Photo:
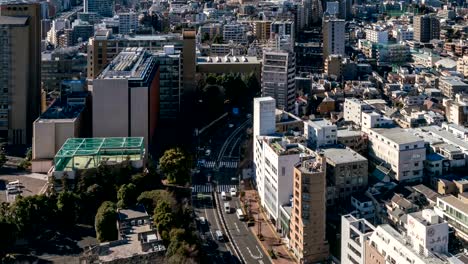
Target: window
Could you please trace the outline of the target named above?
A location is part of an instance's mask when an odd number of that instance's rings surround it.
[[[419,166],[419,162],[415,162],[414,165],[415,166]]]
[[[285,167],[283,167],[281,168],[282,174],[282,176],[285,176],[286,171]]]

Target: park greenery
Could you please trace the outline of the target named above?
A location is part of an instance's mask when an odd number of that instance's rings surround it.
[[[161,235],[168,251],[166,257],[168,263],[185,263],[196,262],[199,254],[198,250],[199,246],[194,232],[195,228],[194,221],[190,221],[194,215],[188,198],[190,193],[184,186],[189,182],[190,176],[191,160],[190,155],[180,148],[167,150],[161,159],[160,169],[173,185],[164,186],[154,164],[150,161],[144,171],[131,168],[129,160],[117,165],[111,165],[101,164],[96,168],[78,171],[75,180],[60,180],[52,179],[54,187],[47,194],[23,197],[19,196],[13,204],[4,203],[0,204],[0,231],[2,239],[0,239],[0,264],[7,254],[25,252],[19,249],[17,242],[22,241],[30,245],[50,243],[51,238],[46,238],[43,234],[49,232],[65,235],[74,234],[78,226],[95,226],[96,236],[99,242],[112,241],[117,239],[118,233],[116,228],[117,212],[118,208],[129,208],[137,204],[143,204],[149,214],[153,216],[155,226]]]
[[[246,108],[252,104],[252,98],[256,96],[261,90],[259,82],[255,74],[253,73],[241,75],[242,74],[236,74],[230,73],[228,74],[208,74],[205,79],[200,80],[198,85],[199,87],[201,102],[203,102],[204,112],[212,114],[212,117],[217,117],[220,113],[225,112],[229,107]]]

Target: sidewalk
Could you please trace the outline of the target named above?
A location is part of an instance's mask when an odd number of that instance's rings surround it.
[[[273,250],[276,256],[276,259],[271,259],[273,263],[278,264],[287,264],[298,263],[290,251],[287,249],[287,245],[282,241],[280,236],[274,231],[275,229],[271,222],[268,221],[266,215],[262,211],[259,218],[259,205],[257,202],[257,194],[256,190],[245,190],[245,194],[244,201],[250,201],[251,213],[255,220],[255,225],[250,227],[249,227],[251,231],[255,236],[260,243],[262,247],[265,252],[269,257],[269,251]],[[259,223],[257,219],[259,219],[261,226],[261,233],[263,236],[263,241],[259,240],[257,235],[259,230],[258,231],[258,227]]]

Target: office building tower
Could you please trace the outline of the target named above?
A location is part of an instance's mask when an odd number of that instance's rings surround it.
[[[182,79],[181,56],[180,51],[176,50],[173,45],[164,46],[164,50],[159,52],[153,53],[157,64],[159,65],[160,77],[160,116],[161,120],[176,119],[180,113],[182,96]]]
[[[183,77],[184,93],[184,97],[188,99],[193,99],[193,96],[196,90],[195,76],[196,72],[196,30],[184,30],[182,34],[183,36],[182,58],[183,60]],[[188,100],[184,103],[192,102],[194,100]],[[192,109],[189,104],[186,109]]]
[[[352,0],[340,0],[339,15],[339,17],[345,20],[348,20],[351,16],[351,10]]]
[[[113,0],[87,0],[83,2],[84,6],[84,12],[94,12],[104,17],[112,17],[114,14],[114,9],[115,1]]]
[[[329,252],[329,246],[326,237],[326,167],[325,158],[321,155],[315,154],[303,159],[294,167],[293,192],[293,197],[290,227],[290,239],[289,244],[291,249],[299,260],[299,263],[315,263],[324,261],[328,258]]]
[[[180,34],[156,35],[143,35],[136,37],[129,36],[113,35],[111,29],[105,29],[103,30],[97,30],[94,36],[89,39],[88,50],[88,79],[93,79],[123,50],[127,47],[144,47],[150,51],[161,51],[165,45],[174,45],[177,50],[182,50],[182,38]],[[187,68],[192,70],[192,77],[195,72],[195,45],[193,42],[193,46],[187,45],[191,47],[193,52],[193,56],[191,60],[193,63],[193,67],[190,67],[187,61]]]
[[[137,31],[138,27],[138,14],[134,12],[129,12],[127,13],[119,13],[119,34],[127,34],[134,33]]]
[[[127,48],[119,54],[93,82],[92,92],[93,100],[93,137],[144,137],[145,146],[147,147],[153,143],[158,116],[159,108],[159,68],[154,57],[142,48]]]
[[[270,97],[261,97],[259,98],[254,98],[254,113],[253,120],[254,118],[253,127],[253,133],[254,137],[268,135],[275,133],[275,122],[276,118],[275,116],[276,106],[276,102],[274,98]]]
[[[308,27],[320,23],[321,19],[323,15],[323,10],[322,1],[320,0],[303,0],[303,4],[306,18],[306,23]]]
[[[294,105],[296,93],[295,84],[295,57],[294,53],[285,51],[275,50],[263,50],[262,80],[261,78],[262,97],[271,96],[276,100],[277,108],[288,111],[294,110]]]
[[[439,19],[435,16],[431,15],[422,15],[418,16],[413,17],[414,40],[420,42],[428,42],[433,39],[439,39],[440,35],[440,23]]]
[[[326,2],[326,13],[328,13],[330,15],[338,16],[340,12],[340,3],[337,1],[329,1],[331,2]]]
[[[0,18],[0,32],[4,32],[0,36],[0,137],[7,138],[8,143],[15,144],[27,144],[31,142],[32,138],[32,123],[40,115],[41,57],[41,37],[40,4],[26,1],[13,1],[0,4],[1,13]]]
[[[388,44],[388,31],[377,27],[374,28],[365,30],[366,34],[366,39],[371,42],[373,43],[382,44]]]
[[[345,20],[336,18],[332,16],[325,16],[323,22],[323,59],[328,58],[328,56],[332,54],[341,55],[345,55]]]

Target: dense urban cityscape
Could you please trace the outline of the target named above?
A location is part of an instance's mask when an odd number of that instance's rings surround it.
[[[468,0],[44,0],[0,0],[0,263],[61,263],[98,264],[155,263],[278,264],[309,263],[352,264],[468,264]]]

